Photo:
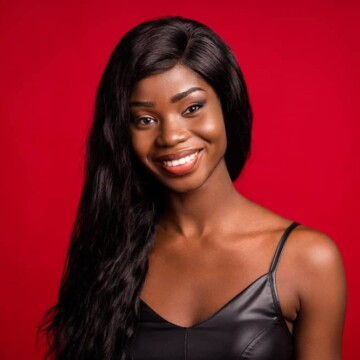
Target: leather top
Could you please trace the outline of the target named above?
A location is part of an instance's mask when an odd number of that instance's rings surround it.
[[[225,360],[250,360],[288,360],[293,359],[293,338],[282,315],[276,289],[275,274],[277,266],[284,244],[290,233],[299,223],[293,222],[284,232],[277,247],[269,272],[259,277],[229,301],[207,320],[190,327],[181,327],[166,320],[149,307],[144,301],[140,300],[140,314],[136,327],[132,353],[134,360]]]

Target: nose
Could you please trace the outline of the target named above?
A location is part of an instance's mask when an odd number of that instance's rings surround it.
[[[159,132],[156,141],[158,146],[163,147],[169,147],[177,145],[179,143],[184,142],[188,139],[190,135],[189,131],[182,120],[177,117],[170,119],[171,118],[163,119],[159,127]]]

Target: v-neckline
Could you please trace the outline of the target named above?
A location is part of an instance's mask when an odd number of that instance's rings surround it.
[[[178,325],[172,322],[167,320],[150,307],[147,303],[140,298],[140,303],[141,303],[150,310],[150,311],[164,322],[175,327],[183,329],[193,329],[205,324],[217,316],[222,312],[229,306],[237,299],[240,298],[243,293],[258,282],[263,278],[266,276],[270,277],[271,271],[268,272],[260,276],[254,280],[248,285],[238,293],[235,295],[216,311],[211,316],[204,320],[191,326],[184,326]]]

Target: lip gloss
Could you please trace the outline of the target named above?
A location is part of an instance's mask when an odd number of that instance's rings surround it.
[[[157,163],[161,165],[161,169],[170,174],[175,175],[184,175],[190,172],[193,168],[197,162],[199,155],[201,151],[196,151],[198,152],[194,153],[194,157],[188,162],[183,163],[183,164],[172,165],[168,164],[171,163],[178,162],[178,160],[173,161],[173,162],[164,161]]]

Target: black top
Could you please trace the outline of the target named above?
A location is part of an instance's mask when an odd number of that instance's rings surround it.
[[[249,359],[256,360],[288,360],[293,359],[293,338],[287,326],[281,311],[275,283],[275,273],[282,249],[289,234],[299,223],[293,222],[284,232],[278,244],[269,272],[261,276],[255,280],[208,319],[191,327],[182,327],[171,323],[163,318],[141,300],[140,311],[140,317],[137,324],[132,352],[134,360],[233,360]]]

